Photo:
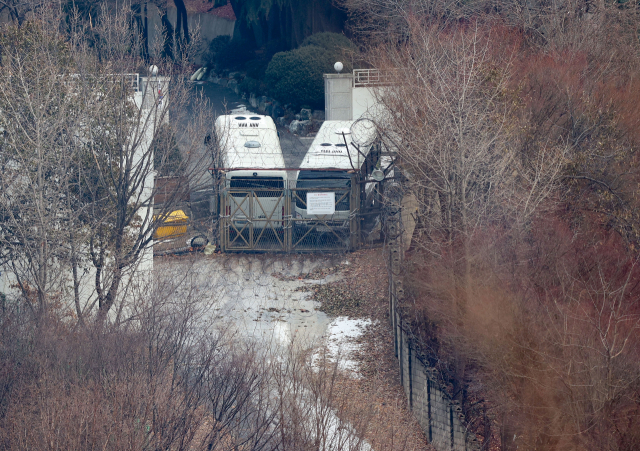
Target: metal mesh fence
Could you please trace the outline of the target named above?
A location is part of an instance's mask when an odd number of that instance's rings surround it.
[[[226,186],[219,186],[220,199],[219,232],[220,244],[223,251],[301,252],[308,251],[346,251],[356,247],[359,230],[359,221],[356,214],[359,198],[349,182],[337,187],[325,187],[319,186],[298,188],[295,181],[263,178],[257,179],[246,178],[225,181]]]
[[[351,206],[357,204],[353,200],[351,187],[339,188],[314,188],[294,188],[290,190],[292,202],[293,212],[291,221],[292,225],[291,251],[342,250],[348,250],[354,248],[356,244],[351,234],[357,234],[358,224],[357,218],[352,213]],[[333,211],[333,213],[314,213],[312,202],[326,207],[328,212]]]
[[[225,250],[248,250],[285,251],[285,234],[287,207],[285,200],[285,184],[283,180],[275,177],[256,178],[244,177],[238,177],[231,180],[228,186],[223,189],[221,197],[220,232],[221,244]]]
[[[220,251],[266,252],[336,252],[353,250],[381,239],[383,233],[381,218],[381,199],[384,190],[383,181],[391,177],[392,156],[383,153],[380,142],[375,140],[375,131],[368,123],[348,121],[325,122],[316,136],[304,142],[283,130],[279,130],[277,136],[259,137],[259,128],[240,129],[240,122],[255,118],[240,116],[229,119],[238,122],[238,134],[234,128],[224,135],[228,140],[219,140],[221,158],[213,164],[211,170],[217,195],[213,222]]]
[[[166,205],[161,201],[169,199],[162,197],[162,189],[155,197],[154,216],[168,215],[166,219],[159,225],[154,235],[153,251],[155,255],[185,252],[194,247],[201,247],[207,244],[214,235],[213,207],[215,194],[213,189],[209,187],[195,191],[181,193],[177,200],[172,197],[171,208]]]

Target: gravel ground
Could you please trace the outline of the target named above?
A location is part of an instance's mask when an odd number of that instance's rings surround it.
[[[411,415],[399,379],[393,348],[393,339],[387,316],[387,272],[382,250],[375,249],[346,254],[316,256],[304,255],[246,255],[223,254],[155,258],[155,272],[177,275],[189,274],[198,293],[206,294],[211,303],[213,319],[237,336],[263,344],[270,343],[288,346],[294,338],[304,341],[306,349],[323,347],[331,354],[340,354],[339,374],[335,381],[336,403],[342,419],[351,423],[376,451],[393,450],[431,450],[424,435]]]

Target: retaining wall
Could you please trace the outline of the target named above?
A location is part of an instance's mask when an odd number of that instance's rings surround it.
[[[403,254],[401,208],[398,202],[395,207],[392,206],[387,217],[387,233],[392,239],[388,242],[389,260],[389,313],[391,326],[394,331],[394,341],[395,351],[398,361],[401,381],[411,410],[431,444],[439,451],[479,451],[482,447],[474,434],[467,430],[465,419],[461,407],[457,401],[451,399],[439,379],[439,374],[434,368],[430,367],[417,346],[410,329],[404,320],[400,306],[404,297],[403,283],[401,273],[401,264]]]

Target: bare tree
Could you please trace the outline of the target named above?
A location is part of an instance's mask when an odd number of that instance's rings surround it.
[[[562,448],[633,449],[638,408],[637,344],[637,303],[632,292],[637,289],[637,244],[636,169],[637,125],[635,83],[638,70],[637,5],[579,1],[557,2],[437,2],[423,1],[351,2],[355,29],[381,43],[370,53],[372,65],[387,72],[389,84],[372,90],[386,111],[377,121],[389,146],[397,152],[407,194],[416,196],[418,227],[406,281],[415,297],[405,304],[426,349],[432,346],[434,360],[453,383],[457,397],[464,388],[464,364],[475,360],[474,380],[480,380],[498,415],[504,446]]]
[[[21,324],[9,309],[0,310],[0,333],[13,339],[4,341],[0,360],[7,371],[0,372],[1,401],[0,420],[0,439],[3,449],[136,449],[220,450],[250,449],[254,450],[313,449],[355,451],[368,448],[366,443],[367,423],[376,407],[350,403],[348,394],[337,395],[338,362],[319,358],[312,363],[300,343],[295,340],[281,347],[274,343],[242,341],[225,331],[225,324],[213,316],[216,297],[203,299],[202,286],[192,280],[188,263],[180,270],[155,277],[152,290],[140,298],[131,299],[132,313],[126,321],[106,327],[71,328],[62,320],[37,321],[35,316],[22,314]],[[28,352],[21,352],[24,341],[31,343]]]
[[[73,92],[66,77],[72,66],[65,61],[69,51],[63,38],[55,30],[42,28],[34,23],[21,28],[9,27],[5,29],[2,38],[3,50],[2,61],[6,76],[2,77],[1,117],[4,135],[2,146],[1,204],[2,214],[2,229],[1,234],[4,263],[15,274],[17,283],[25,296],[34,295],[41,310],[46,307],[48,294],[60,292],[62,283],[61,274],[54,269],[56,261],[64,260],[66,236],[73,219],[69,206],[69,199],[64,196],[70,185],[77,158],[76,132],[79,128],[86,108],[82,101]],[[32,61],[41,61],[35,66]]]
[[[462,2],[451,0],[442,1],[438,0],[338,0],[338,4],[348,12],[352,30],[367,41],[393,42],[399,38],[404,41],[411,33],[410,21],[414,19],[431,21],[433,23],[458,23],[475,19],[487,15],[492,19],[524,31],[532,41],[540,45],[554,44],[591,47],[611,50],[612,46],[605,40],[596,38],[600,35],[610,35],[612,29],[624,29],[627,40],[633,40],[636,32],[632,24],[637,20],[639,10],[637,4],[630,2],[616,4],[602,1],[576,0],[563,1],[543,0],[530,1],[474,0]]]
[[[150,259],[149,250],[156,229],[189,189],[197,189],[203,177],[189,177],[196,172],[200,174],[210,158],[201,147],[213,121],[203,102],[194,100],[181,72],[169,64],[164,68],[163,77],[138,78],[138,69],[142,66],[130,26],[130,10],[111,12],[105,7],[90,25],[79,20],[71,23],[69,30],[59,31],[59,13],[48,12],[21,28],[10,26],[4,29],[3,64],[9,76],[3,78],[2,117],[4,128],[3,155],[2,238],[5,264],[11,267],[25,296],[36,293],[40,307],[44,307],[47,299],[63,290],[67,278],[73,278],[74,312],[79,318],[96,313],[99,321],[104,321],[119,299],[118,294],[144,257]],[[163,173],[165,165],[186,182],[167,193],[160,209],[154,209],[154,173]],[[81,296],[81,276],[93,278],[93,294]],[[190,56],[185,46],[184,59]]]
[[[464,282],[470,266],[469,242],[478,228],[501,217],[502,204],[498,203],[500,188],[510,184],[515,165],[515,152],[509,147],[510,105],[507,99],[507,82],[509,78],[509,62],[502,66],[496,65],[488,42],[480,29],[475,25],[446,30],[416,22],[412,24],[411,39],[405,46],[389,48],[375,65],[392,72],[393,82],[376,93],[387,114],[378,121],[400,157],[408,188],[415,194],[420,205],[419,217],[429,236],[421,243],[441,257],[451,254],[456,268],[455,276],[460,278],[462,290],[457,294],[461,315],[464,310]]]

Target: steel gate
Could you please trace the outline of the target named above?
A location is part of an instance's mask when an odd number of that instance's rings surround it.
[[[286,201],[286,190],[282,188],[262,188],[257,189],[233,188],[222,190],[220,197],[220,238],[222,249],[226,251],[263,251],[282,252],[287,250],[288,220],[290,202]]]
[[[309,251],[324,250],[331,251],[350,250],[357,246],[355,240],[358,230],[357,208],[353,208],[356,203],[351,189],[311,188],[295,188],[290,190],[292,199],[292,218],[291,251]],[[309,204],[308,200],[310,196],[319,194],[331,195],[329,202],[333,203],[334,214],[310,214],[306,213]]]
[[[220,210],[219,233],[221,251],[285,252],[346,251],[354,249],[359,245],[359,222],[358,212],[360,201],[360,193],[354,177],[354,182],[349,187],[337,188],[303,188],[289,187],[286,181],[282,187],[219,187]],[[325,194],[329,196],[335,210],[333,214],[307,214],[309,199]]]

